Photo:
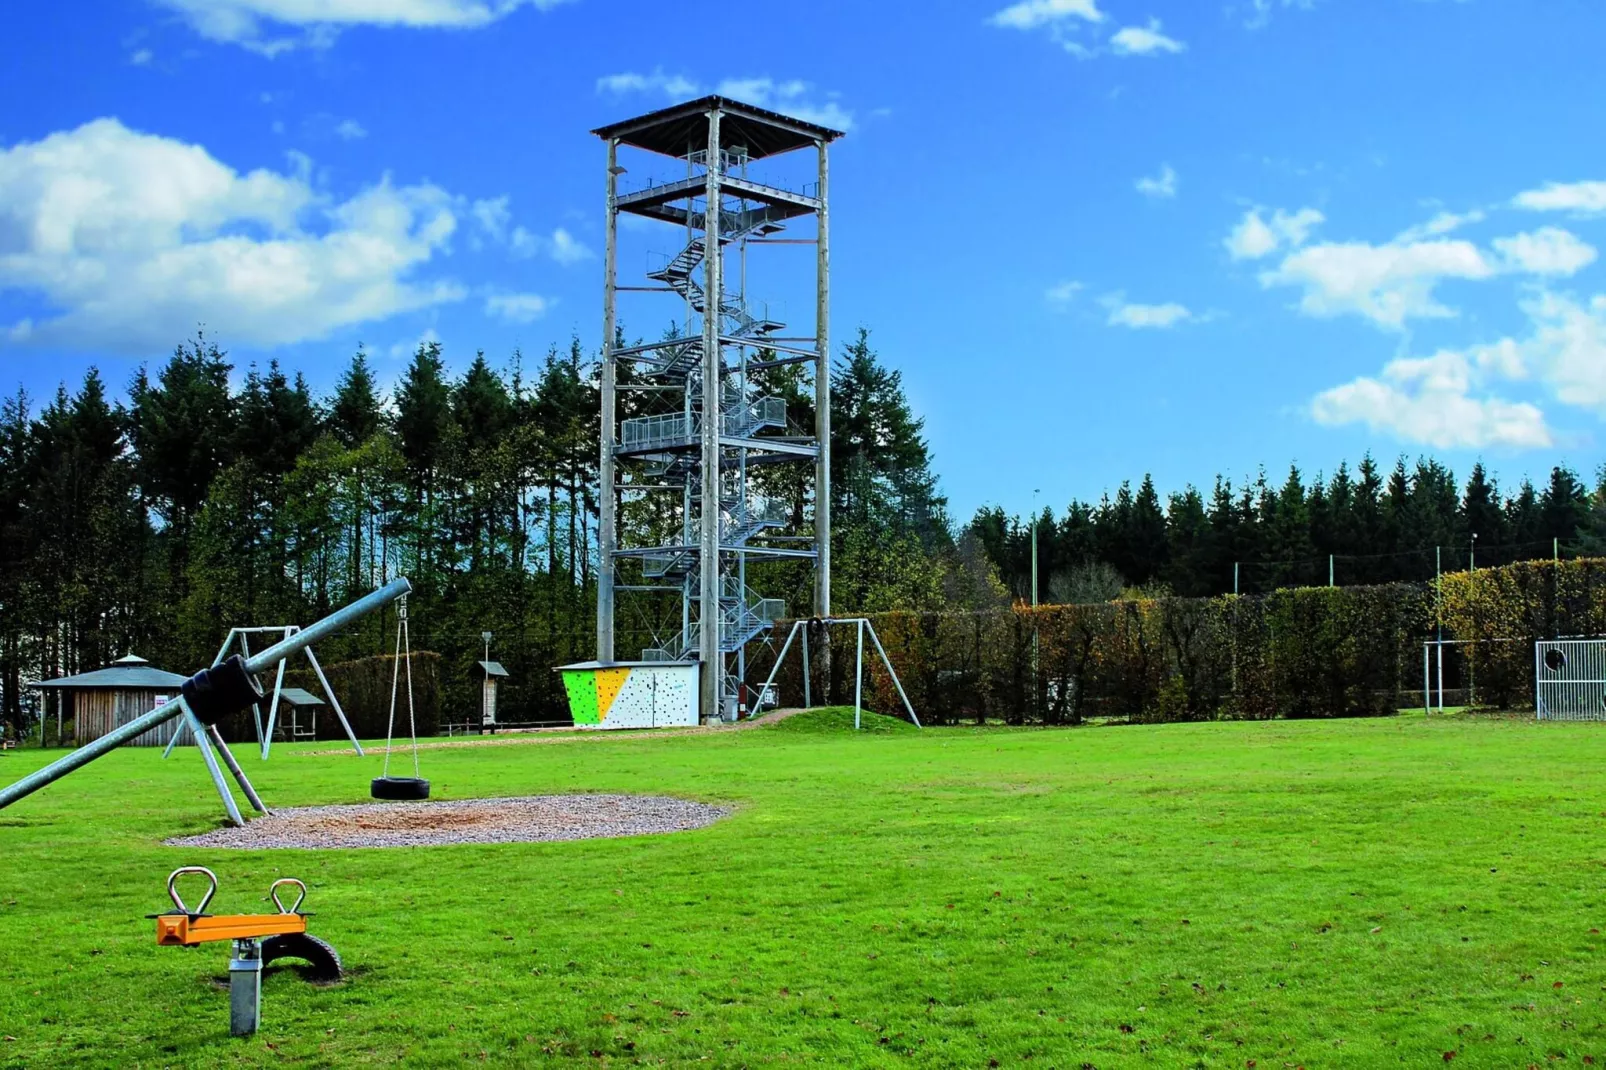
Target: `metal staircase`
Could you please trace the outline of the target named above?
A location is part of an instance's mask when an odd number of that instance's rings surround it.
[[[725,654],[737,653],[747,643],[769,631],[785,614],[784,600],[761,597],[749,587],[741,587],[734,577],[724,577],[720,606],[720,651]],[[692,661],[697,659],[701,636],[701,621],[694,621],[664,647],[642,649],[640,660],[650,662]]]
[[[797,519],[791,505],[766,500],[757,490],[767,483],[757,473],[785,463],[811,466],[819,503],[825,478],[820,456],[828,452],[780,396],[774,369],[809,362],[816,367],[816,405],[826,386],[824,145],[838,134],[710,98],[714,107],[688,113],[692,125],[707,124],[706,149],[651,120],[610,134],[609,240],[616,243],[621,213],[654,220],[671,243],[645,273],[650,285],[620,285],[616,257],[609,257],[604,306],[605,338],[617,338],[616,297],[626,291],[658,294],[641,300],[677,306],[674,332],[657,340],[610,347],[602,378],[605,426],[600,473],[605,484],[597,537],[609,564],[598,598],[598,661],[615,657],[615,592],[650,608],[636,616],[642,660],[701,662],[701,704],[704,717],[735,717],[750,643],[770,631],[786,606],[749,588],[781,561],[818,562],[829,544],[828,513]],[[811,220],[795,244],[815,244],[816,277],[808,317],[817,337],[798,337],[745,291],[750,257],[801,219]],[[767,183],[762,160],[811,146],[820,152],[820,183],[794,190]],[[677,161],[673,180],[620,192],[618,151],[655,153]],[[631,375],[621,382],[613,365],[628,361]]]

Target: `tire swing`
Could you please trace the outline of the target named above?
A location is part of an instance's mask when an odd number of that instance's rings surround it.
[[[390,706],[384,764],[382,776],[371,781],[371,796],[375,799],[390,801],[428,800],[430,793],[430,782],[420,777],[414,706],[410,651],[410,632],[408,623],[407,600],[405,594],[397,601],[398,613],[398,624]],[[412,746],[414,773],[412,777],[391,777],[389,773],[401,662],[405,654],[407,665],[409,730]]]

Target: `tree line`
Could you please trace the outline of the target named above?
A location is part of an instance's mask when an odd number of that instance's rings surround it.
[[[368,355],[359,347],[329,396],[315,396],[304,376],[273,363],[238,370],[214,340],[197,334],[157,368],[141,368],[118,399],[95,369],[71,392],[64,386],[41,406],[20,389],[0,406],[0,715],[20,732],[34,709],[28,682],[99,668],[131,650],[174,672],[190,672],[210,662],[229,627],[309,622],[400,574],[410,577],[412,645],[440,652],[445,719],[478,717],[474,662],[484,655],[481,632],[493,631],[492,654],[516,672],[499,701],[503,720],[560,718],[565,708],[554,666],[594,656],[599,408],[597,356],[574,341],[528,367],[517,351],[499,368],[480,352],[454,377],[438,342],[420,344],[390,390],[383,387]],[[836,361],[838,599],[891,605],[919,594],[913,566],[947,543],[948,524],[917,421],[908,410],[897,373],[882,366],[862,331]],[[319,648],[323,662],[388,653],[395,619],[388,610]],[[782,466],[766,476],[765,492],[791,502],[796,531],[807,531],[809,483],[802,466]],[[795,369],[781,368],[764,387],[787,397],[799,428],[812,429],[811,394]],[[795,567],[772,578],[797,605],[807,605],[808,573]],[[625,394],[623,416],[646,410],[651,394]]]
[[[209,664],[229,626],[309,622],[399,574],[411,578],[413,647],[440,653],[445,720],[475,716],[482,631],[494,632],[491,653],[515,672],[500,696],[504,720],[561,719],[565,705],[553,666],[594,654],[597,557],[598,355],[574,341],[529,363],[516,351],[499,366],[479,352],[454,376],[439,343],[423,342],[388,386],[360,347],[326,397],[276,362],[238,369],[214,339],[198,334],[114,393],[95,370],[40,405],[20,390],[0,404],[0,716],[18,730],[28,721],[31,681],[95,669],[132,650],[177,673]],[[1208,497],[1190,486],[1162,502],[1152,480],[1038,516],[1039,591],[1044,602],[1101,602],[1135,588],[1199,596],[1256,590],[1326,582],[1330,554],[1340,585],[1430,578],[1440,546],[1445,569],[1463,567],[1475,533],[1479,564],[1606,549],[1606,491],[1559,467],[1541,490],[1526,482],[1507,495],[1480,464],[1463,486],[1436,460],[1399,461],[1385,474],[1371,458],[1310,481],[1294,468],[1280,487],[1261,477],[1240,486],[1219,478]],[[995,609],[1029,597],[1031,519],[983,508],[964,526],[949,517],[920,419],[908,403],[899,372],[883,363],[862,329],[833,360],[833,586],[836,611]],[[778,464],[755,472],[760,493],[787,506],[792,536],[811,534],[811,466]],[[813,431],[813,391],[803,368],[777,365],[757,375],[759,390],[786,399],[790,434]],[[774,562],[750,566],[749,584],[804,613],[812,598],[807,566]],[[378,614],[319,650],[324,662],[388,652],[395,616]],[[673,523],[649,498],[627,498],[620,512],[625,541],[646,546]],[[650,414],[666,403],[661,392],[625,390],[620,415]],[[653,638],[629,616],[619,622],[621,657]]]
[[[1425,457],[1411,464],[1401,456],[1387,472],[1368,454],[1352,469],[1342,462],[1330,477],[1306,478],[1296,465],[1279,486],[1262,474],[1238,486],[1218,475],[1208,495],[1191,486],[1162,499],[1148,475],[1134,492],[1129,482],[1095,504],[1075,500],[1059,515],[1045,507],[1036,520],[1039,601],[1069,603],[1105,601],[1133,588],[1186,596],[1259,593],[1292,586],[1359,585],[1431,579],[1437,571],[1606,552],[1606,466],[1590,487],[1569,467],[1555,466],[1542,489],[1525,479],[1508,495],[1481,462],[1474,465],[1464,485],[1439,461]],[[964,536],[976,541],[1014,598],[1030,600],[1032,520],[985,507],[971,521]]]

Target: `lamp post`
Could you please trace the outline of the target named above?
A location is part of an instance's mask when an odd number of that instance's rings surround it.
[[[1030,603],[1035,608],[1038,604],[1038,555],[1037,528],[1039,513],[1037,505],[1040,489],[1034,488],[1033,492],[1032,503],[1033,510],[1030,530],[1031,534],[1031,580]]]
[[[1469,592],[1475,632],[1476,632],[1477,612],[1476,608],[1477,602],[1475,582],[1476,568],[1476,552],[1477,532],[1472,532],[1471,537],[1469,555]],[[1467,657],[1468,677],[1468,692],[1467,701],[1469,706],[1475,705],[1475,666],[1478,637],[1474,636],[1471,653]]]
[[[1031,546],[1031,583],[1030,602],[1034,610],[1038,605],[1038,559],[1037,528],[1039,516],[1038,503],[1039,488],[1034,488],[1032,497]],[[1032,701],[1034,708],[1040,712],[1040,699],[1041,691],[1039,667],[1040,653],[1040,638],[1035,612],[1033,616],[1032,645],[1032,684],[1033,690]]]

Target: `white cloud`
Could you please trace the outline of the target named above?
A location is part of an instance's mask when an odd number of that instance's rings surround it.
[[[494,199],[479,199],[472,202],[469,209],[469,214],[484,234],[497,241],[506,240],[508,225],[511,221],[511,213],[509,208],[510,198],[505,195]]]
[[[846,132],[854,126],[854,114],[841,106],[832,94],[825,94],[824,100],[816,99],[813,84],[800,80],[779,80],[766,76],[724,78],[712,91],[719,95],[783,113],[798,119]],[[597,92],[613,95],[642,94],[661,95],[675,101],[696,97],[706,92],[697,82],[682,75],[667,75],[660,69],[650,74],[627,72],[605,76],[596,81]]]
[[[1175,170],[1168,164],[1164,164],[1156,177],[1141,177],[1136,183],[1136,189],[1147,196],[1164,199],[1175,197],[1177,192],[1178,176]]]
[[[550,300],[539,295],[531,293],[508,293],[493,295],[486,299],[485,313],[514,323],[529,323],[543,316],[551,305]]]
[[[1105,297],[1104,302],[1110,309],[1107,325],[1122,326],[1134,329],[1167,329],[1196,318],[1185,306],[1174,302],[1154,305],[1125,302],[1120,293]]]
[[[1027,30],[1058,23],[1071,18],[1078,18],[1095,24],[1105,19],[1103,13],[1098,10],[1096,0],[1022,0],[995,13],[988,21],[995,26]]]
[[[443,341],[435,329],[432,327],[425,330],[415,341],[400,341],[391,345],[387,351],[387,355],[394,360],[398,360],[410,358],[422,347],[433,343],[438,345]]]
[[[1315,0],[1250,0],[1245,24],[1248,28],[1255,29],[1263,27],[1269,22],[1272,11],[1277,7],[1288,8],[1312,9]]]
[[[1543,292],[1522,304],[1534,325],[1534,334],[1520,347],[1525,363],[1543,381],[1558,400],[1569,405],[1587,408],[1606,418],[1606,295],[1596,295],[1586,305],[1566,296]]]
[[[596,84],[597,92],[618,95],[646,93],[665,96],[673,100],[680,100],[697,96],[700,91],[697,83],[681,75],[668,75],[659,69],[649,74],[626,72],[605,76],[598,79]]]
[[[152,51],[147,48],[141,48],[132,53],[129,60],[131,64],[140,66],[147,65],[153,60],[154,56]]]
[[[561,226],[548,235],[537,234],[522,225],[512,225],[509,196],[476,200],[470,203],[466,212],[476,225],[471,240],[477,248],[482,240],[505,246],[515,257],[526,258],[544,255],[565,266],[593,258],[595,253]]]
[[[576,240],[564,228],[558,227],[553,233],[550,239],[550,256],[560,264],[567,265],[591,258],[595,255],[590,249]]]
[[[353,119],[345,119],[338,123],[334,129],[335,135],[343,140],[355,140],[365,138],[368,132],[360,123]]]
[[[327,47],[342,29],[360,25],[388,27],[471,29],[488,25],[526,6],[545,11],[563,0],[152,0],[179,13],[199,35],[214,41],[234,43],[269,56],[303,45]],[[281,26],[301,31],[298,37],[271,36],[268,28]]]
[[[1495,393],[1496,383],[1534,383],[1559,403],[1606,419],[1606,294],[1583,301],[1569,295],[1540,291],[1520,305],[1531,322],[1532,332],[1524,339],[1507,338],[1462,350],[1444,350],[1426,358],[1403,358],[1390,362],[1378,377],[1363,377],[1320,394],[1312,403],[1312,417],[1327,425],[1362,423],[1405,439],[1443,448],[1497,446],[1520,448],[1551,446],[1557,438],[1536,404],[1508,400]]]
[[[1045,300],[1052,306],[1059,308],[1064,308],[1074,301],[1076,297],[1084,287],[1080,281],[1067,280],[1058,283],[1048,289],[1045,293]]]
[[[556,228],[550,236],[537,234],[520,225],[514,227],[503,237],[499,230],[490,234],[497,241],[505,241],[511,253],[516,257],[527,258],[544,255],[565,266],[589,259],[595,255],[591,249],[576,239],[563,227]],[[505,199],[499,199],[495,204],[502,204],[505,212]]]
[[[1304,208],[1291,214],[1277,209],[1269,221],[1261,217],[1262,208],[1249,209],[1224,241],[1224,246],[1234,260],[1259,259],[1286,245],[1295,248],[1304,244],[1313,228],[1326,220],[1323,214],[1314,208]]]
[[[1311,416],[1319,423],[1330,426],[1354,424],[1441,449],[1501,447],[1536,448],[1551,446],[1555,439],[1540,408],[1530,403],[1509,401],[1496,396],[1473,396],[1487,382],[1487,369],[1474,355],[1443,350],[1428,358],[1404,358],[1390,362],[1378,377],[1363,377],[1323,392],[1312,401]]]
[[[1263,287],[1296,286],[1304,290],[1299,307],[1306,314],[1323,318],[1355,313],[1384,328],[1401,329],[1409,319],[1453,317],[1458,313],[1435,298],[1435,288],[1446,279],[1481,281],[1504,275],[1570,276],[1597,260],[1597,250],[1571,233],[1553,226],[1494,240],[1492,254],[1465,240],[1441,237],[1417,238],[1418,233],[1446,233],[1472,217],[1443,214],[1426,224],[1409,230],[1393,241],[1377,245],[1365,242],[1330,242],[1296,248],[1275,268],[1259,275]],[[1226,241],[1235,258],[1259,258],[1282,244],[1275,220],[1269,226],[1252,211]]]
[[[1185,44],[1162,33],[1159,19],[1151,19],[1145,27],[1129,26],[1121,29],[1111,37],[1110,46],[1116,55],[1152,55],[1160,53],[1178,53],[1185,50]]]
[[[1492,245],[1505,258],[1508,269],[1531,274],[1554,276],[1570,276],[1595,261],[1598,255],[1596,249],[1564,229],[1546,226],[1536,231],[1494,240]]]
[[[802,80],[778,81],[769,77],[750,77],[723,80],[714,91],[722,96],[778,111],[802,120],[846,132],[854,125],[854,115],[828,96],[822,103],[809,99],[814,86]]]
[[[270,346],[320,337],[335,329],[461,298],[462,290],[447,281],[415,281],[415,273],[445,249],[456,228],[455,198],[432,184],[396,187],[387,178],[341,202],[312,188],[305,161],[287,175],[263,169],[241,175],[197,145],[130,130],[114,119],[101,119],[0,153],[0,290],[38,300],[47,311],[0,329],[12,341],[139,353],[168,348],[201,323],[241,345]]]
[[[808,83],[798,80],[779,82],[769,77],[749,77],[722,80],[715,90],[719,95],[742,100],[760,106],[766,106],[773,99],[790,100],[800,96],[809,88]]]
[[[1456,314],[1432,296],[1437,282],[1447,278],[1478,280],[1492,277],[1497,270],[1477,247],[1466,241],[1438,239],[1414,243],[1375,246],[1364,242],[1324,243],[1299,249],[1289,254],[1277,269],[1261,273],[1262,286],[1290,285],[1303,288],[1300,310],[1312,316],[1329,317],[1355,312],[1381,326],[1400,329],[1408,318],[1450,317]]]
[[[1459,214],[1446,211],[1441,211],[1424,223],[1413,226],[1402,232],[1393,240],[1397,243],[1409,243],[1432,237],[1440,236],[1454,231],[1465,225],[1480,222],[1486,217],[1482,210],[1473,210],[1468,212]]]
[[[1520,208],[1541,211],[1565,211],[1583,215],[1592,215],[1606,213],[1606,181],[1582,181],[1574,183],[1549,183],[1541,188],[1522,192],[1514,198],[1513,203]]]

